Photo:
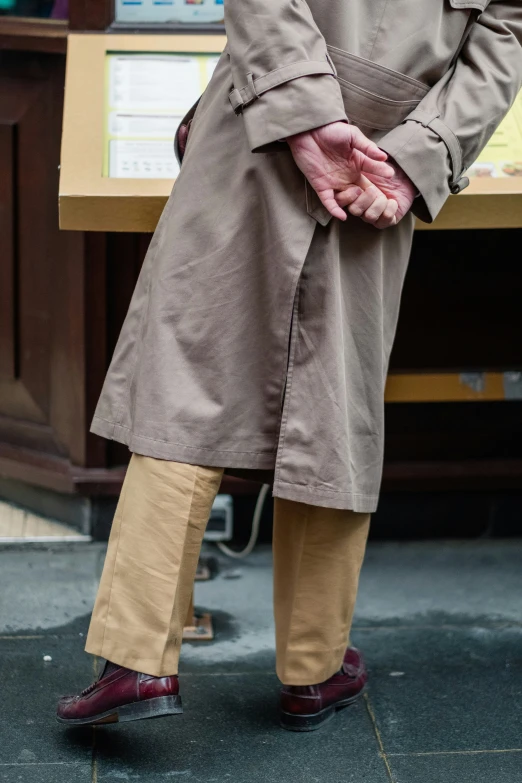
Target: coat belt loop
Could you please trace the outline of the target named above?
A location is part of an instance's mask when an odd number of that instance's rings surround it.
[[[240,115],[242,113],[244,102],[240,92],[238,89],[233,89],[229,94],[229,100],[231,104],[236,115]]]
[[[258,94],[256,90],[253,74],[251,72],[247,73],[247,84],[250,89],[251,95],[251,97],[249,102],[254,100],[258,98]]]
[[[250,104],[259,98],[259,95],[256,89],[253,75],[250,71],[247,75],[247,85],[240,90],[234,88],[229,94],[229,99],[236,114],[238,115],[242,113],[244,107]]]

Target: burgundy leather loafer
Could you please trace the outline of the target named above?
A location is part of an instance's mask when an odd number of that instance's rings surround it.
[[[60,699],[57,710],[57,720],[68,725],[92,725],[136,720],[183,713],[177,676],[155,677],[137,672],[108,663],[99,679],[76,696],[67,696]]]
[[[313,731],[319,728],[334,716],[337,710],[354,702],[363,693],[367,680],[367,672],[361,652],[355,648],[351,647],[346,651],[342,668],[328,680],[320,684],[308,686],[284,686],[281,692],[280,711],[280,721],[283,728],[294,731]]]

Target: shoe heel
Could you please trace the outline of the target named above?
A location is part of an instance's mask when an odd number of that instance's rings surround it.
[[[297,715],[281,711],[280,714],[280,723],[281,727],[289,731],[304,732],[308,732],[317,730],[335,716],[335,706],[332,706],[316,714],[306,715]]]
[[[164,716],[169,715],[180,714],[183,712],[181,696],[168,696],[158,697],[122,706],[117,709],[118,718],[118,722],[124,722]]]

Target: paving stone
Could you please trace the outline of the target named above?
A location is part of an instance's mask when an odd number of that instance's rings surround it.
[[[34,764],[0,765],[0,783],[91,783],[92,779],[92,768],[90,764],[62,763],[52,764]]]
[[[41,764],[45,762],[81,764],[90,764],[92,756],[92,730],[82,731],[65,729],[55,721],[56,702],[61,695],[76,692],[93,680],[92,658],[82,653],[84,640],[80,637],[68,637],[61,639],[48,637],[39,639],[0,639],[0,680],[2,684],[0,718],[0,774],[10,774],[9,780],[17,780],[18,773],[1,765],[10,764]],[[47,663],[43,661],[43,655],[51,655],[52,661]],[[45,774],[58,776],[58,772],[48,769]],[[30,774],[33,768],[23,766]]]
[[[98,544],[64,545],[53,548],[0,548],[0,634],[23,632],[28,629],[37,629],[43,631],[66,625],[75,619],[90,614],[92,607],[103,562],[105,549]]]
[[[371,631],[360,631],[353,637],[365,651],[370,670],[370,698],[386,753],[507,749],[521,747],[520,728],[522,721],[522,628],[443,628],[439,629],[421,628],[384,629]]]
[[[271,598],[271,563],[269,551],[261,547],[240,567],[242,577],[197,584],[196,604],[214,613],[216,641],[185,646],[181,663],[184,716],[92,729],[67,730],[54,721],[55,703],[62,693],[77,692],[93,680],[92,659],[83,653],[85,634],[103,558],[103,547],[89,546],[58,550],[0,551],[0,674],[2,685],[0,719],[0,783],[84,783],[88,781],[163,783],[177,779],[246,783],[390,783],[365,703],[349,708],[318,733],[298,734],[282,731],[277,724],[278,683],[274,675],[274,640]],[[522,542],[478,542],[372,545],[364,571],[353,639],[365,652],[370,668],[370,703],[396,783],[522,783],[522,754],[490,752],[521,748],[522,702],[522,626],[520,612]],[[473,750],[487,753],[447,753]]]
[[[409,783],[522,783],[522,753],[492,753],[488,754],[464,755],[454,755],[393,757],[387,757],[392,770],[394,782]]]
[[[522,539],[498,540],[482,539],[473,541],[370,543],[362,572],[355,619],[355,625],[395,623],[418,625],[428,617],[454,618],[455,623],[465,622],[469,624],[477,618],[521,622],[520,599],[522,592]]]
[[[185,715],[158,720],[101,728],[96,730],[96,759],[98,783],[118,783],[135,778],[152,783],[181,779],[196,781],[232,783],[317,783],[387,783],[388,779],[364,701],[346,709],[318,732],[303,734],[283,731],[277,723],[278,684],[273,674],[240,675],[187,675],[182,684]]]

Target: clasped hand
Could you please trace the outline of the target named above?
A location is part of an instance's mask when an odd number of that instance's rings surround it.
[[[334,217],[344,221],[348,218],[345,210],[380,229],[396,225],[409,210],[416,195],[415,186],[400,167],[387,161],[388,155],[365,136],[356,126],[341,122],[335,122],[312,130],[292,136],[287,139],[295,161],[327,210]]]

